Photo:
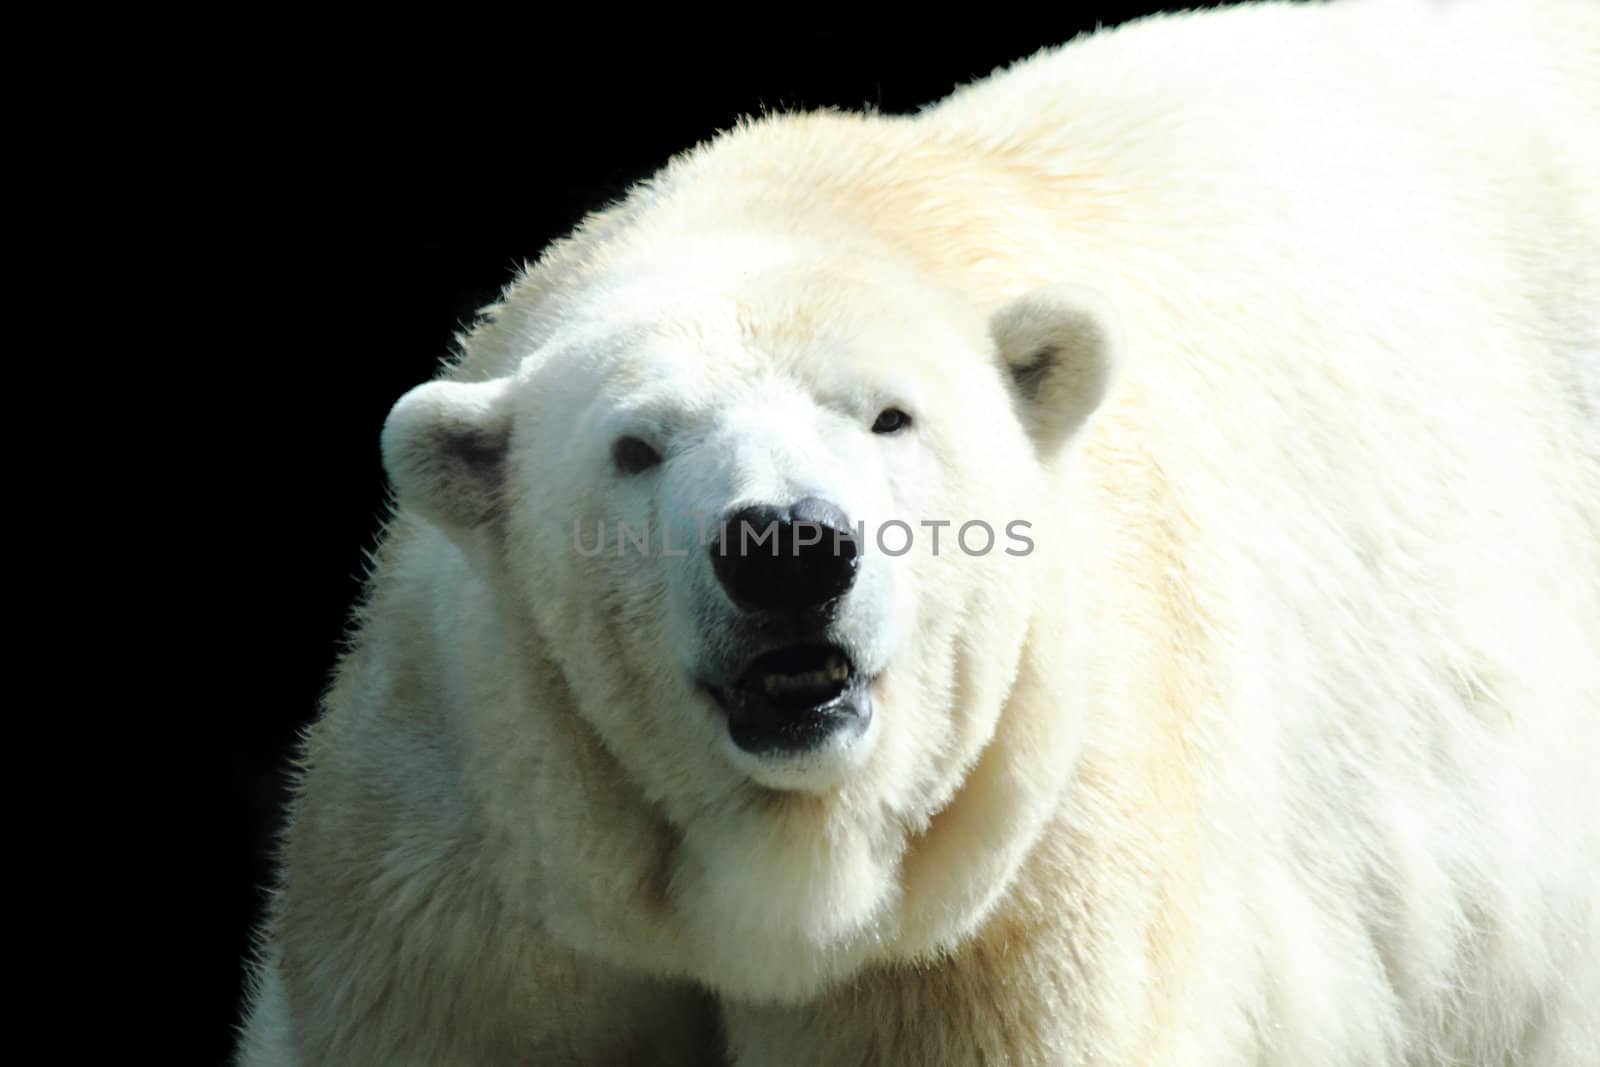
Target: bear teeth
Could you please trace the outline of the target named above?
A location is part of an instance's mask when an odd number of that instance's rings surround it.
[[[836,649],[826,650],[798,646],[794,648],[775,650],[758,658],[740,678],[737,685],[750,695],[758,694],[775,704],[793,707],[819,705],[831,701],[845,691],[850,684],[854,669],[848,656]]]
[[[810,690],[820,690],[849,680],[849,664],[840,657],[832,657],[824,667],[814,670],[789,674],[781,673],[770,673],[761,676],[762,687],[768,694],[786,694]]]

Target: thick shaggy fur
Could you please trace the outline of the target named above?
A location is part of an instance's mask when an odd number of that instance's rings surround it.
[[[824,114],[753,121],[684,157],[546,253],[467,339],[450,383],[398,408],[385,444],[400,498],[357,635],[309,744],[245,1045],[245,1064],[707,1063],[769,1064],[1594,1065],[1600,1053],[1600,225],[1600,5],[1549,2],[1278,4],[1147,20],[1043,54],[910,118]],[[715,450],[743,461],[783,441],[822,479],[905,518],[1029,517],[1038,549],[1025,560],[912,555],[891,562],[893,644],[870,752],[833,786],[775,789],[728,762],[673,657],[686,639],[668,560],[588,561],[555,546],[575,516],[658,514],[668,486],[711,484],[702,449],[670,453],[659,483],[607,481],[605,421],[639,397],[680,419],[748,419]],[[1083,365],[1020,392],[1004,372],[1012,339],[1055,329],[1051,302],[1027,294],[1064,282],[1095,288]],[[823,384],[917,391],[915,435],[892,441],[819,430]],[[831,364],[832,343],[871,354]],[[782,383],[782,406],[753,382]]]

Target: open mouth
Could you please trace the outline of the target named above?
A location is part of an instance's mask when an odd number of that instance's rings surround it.
[[[751,662],[735,684],[740,693],[758,694],[779,710],[802,710],[828,703],[844,691],[853,672],[849,658],[834,646],[802,646],[778,649],[760,656]]]
[[[848,654],[836,644],[811,644],[782,647],[754,657],[730,685],[707,687],[728,716],[730,736],[739,747],[756,754],[799,752],[813,748],[844,729],[863,730],[870,715],[865,686]]]

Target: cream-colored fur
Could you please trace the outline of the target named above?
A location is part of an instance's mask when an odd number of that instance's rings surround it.
[[[1600,1056],[1600,334],[1600,4],[1542,2],[1274,4],[1142,21],[1034,58],[911,118],[785,115],[747,124],[683,158],[547,252],[466,340],[460,364],[396,408],[384,444],[400,498],[356,637],[309,743],[243,1056],[247,1065],[617,1063],[906,1064],[1589,1065]],[[1029,520],[1036,551],[1024,557],[915,552],[870,564],[885,578],[871,631],[886,656],[871,733],[849,759],[779,787],[728,753],[719,720],[689,679],[698,558],[581,558],[569,543],[574,519],[651,517],[798,471],[880,518]],[[648,416],[667,441],[660,474],[619,480],[604,462],[612,436]],[[859,431],[886,396],[912,407],[915,426],[897,439]],[[1061,358],[1038,389],[1018,390],[1005,371],[1046,347]]]

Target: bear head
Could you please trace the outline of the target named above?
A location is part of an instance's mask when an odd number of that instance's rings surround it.
[[[401,507],[441,530],[481,576],[533,670],[554,671],[588,729],[679,839],[669,890],[694,958],[682,968],[739,995],[799,997],[873,957],[934,951],[984,914],[1046,814],[1070,730],[1053,723],[1051,680],[1034,678],[1032,721],[1006,735],[998,728],[1027,685],[1026,648],[1051,639],[1052,603],[1064,597],[1051,543],[1063,521],[1052,480],[1109,386],[1114,361],[1111,316],[1092,292],[1072,287],[1038,287],[989,310],[889,259],[848,256],[798,240],[700,234],[613,257],[590,278],[539,297],[545,330],[507,365],[486,377],[463,368],[412,391],[395,406],[383,433],[383,455]]]

